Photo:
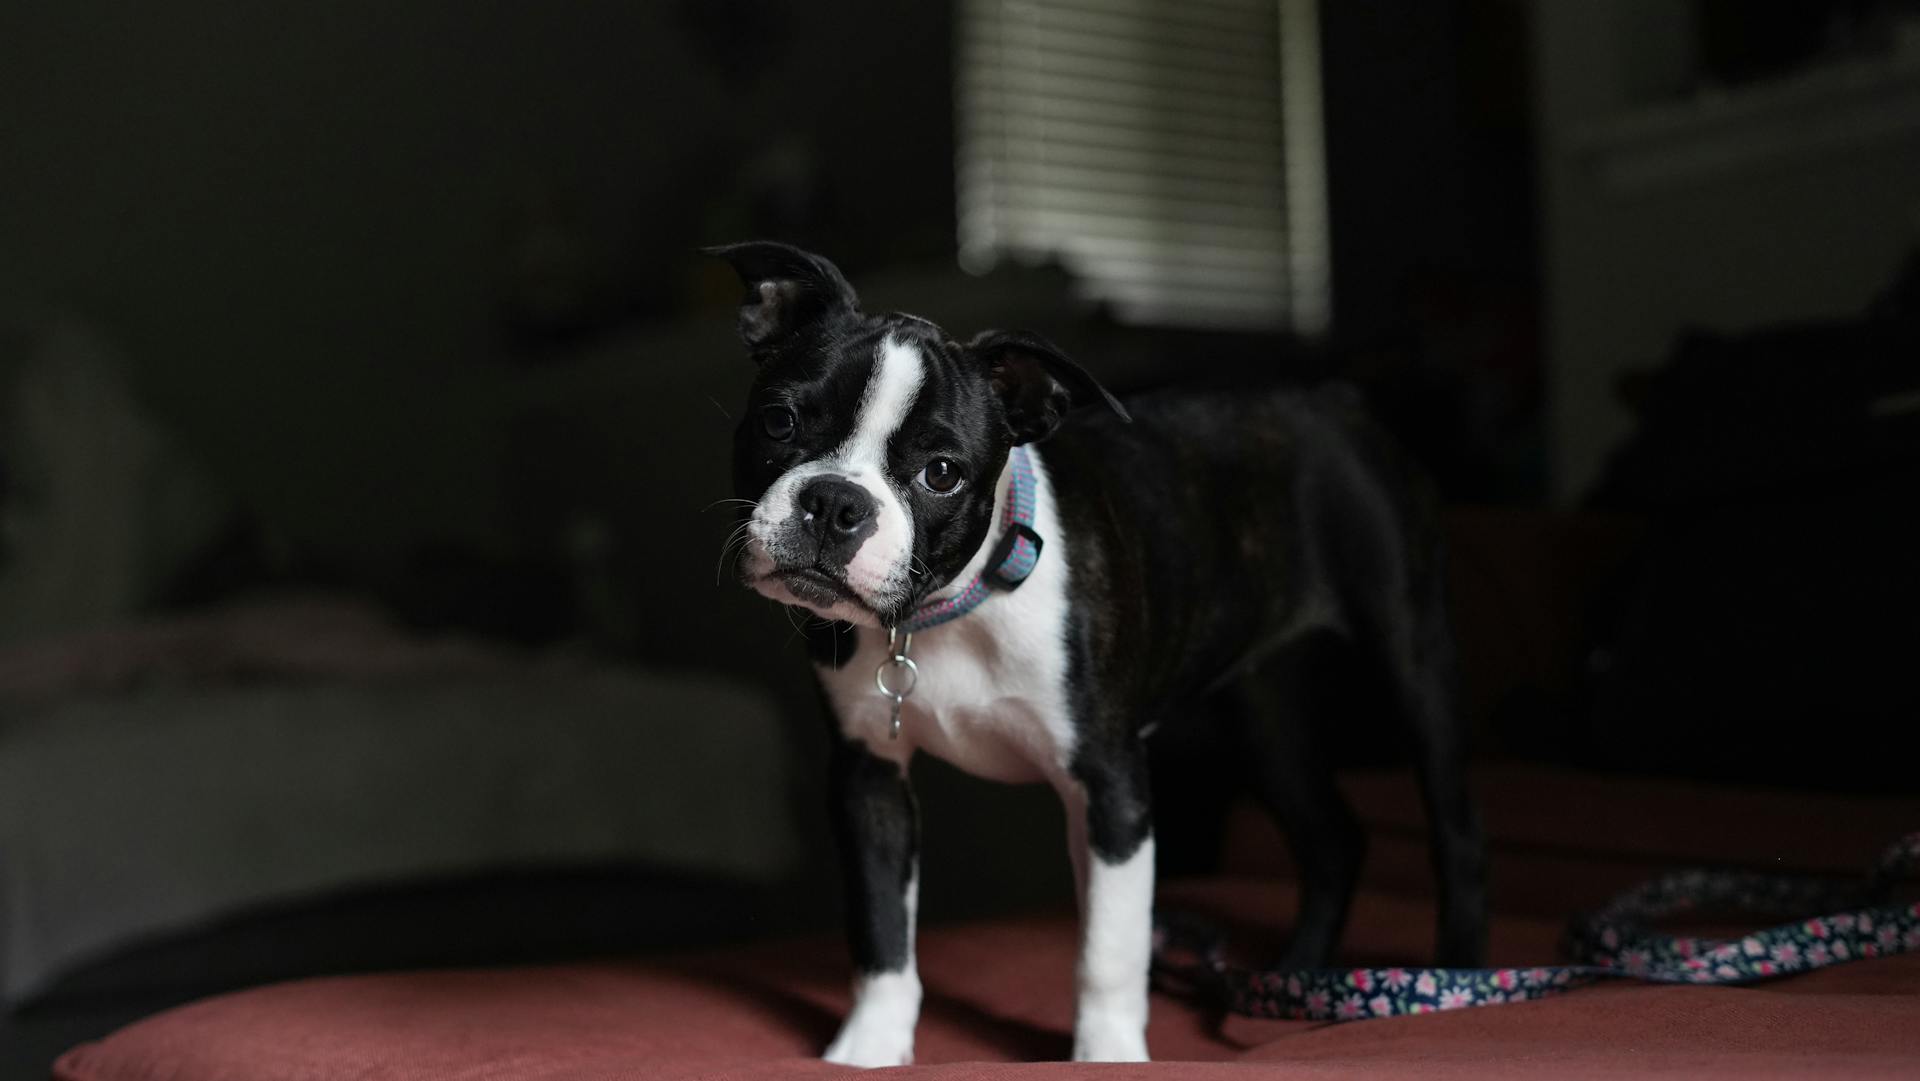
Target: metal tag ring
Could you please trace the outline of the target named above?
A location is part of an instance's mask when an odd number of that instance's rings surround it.
[[[911,658],[904,655],[897,654],[878,664],[875,673],[875,683],[881,694],[896,701],[902,701],[913,692],[917,684],[918,673],[916,664]],[[902,669],[909,675],[904,688],[897,691],[888,686],[886,676],[889,669]]]

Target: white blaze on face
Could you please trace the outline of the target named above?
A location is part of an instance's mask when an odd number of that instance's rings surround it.
[[[861,403],[853,432],[835,455],[849,479],[869,491],[880,505],[875,528],[848,564],[849,581],[861,592],[892,587],[904,583],[913,540],[913,520],[887,476],[887,446],[912,408],[925,378],[925,361],[917,349],[888,337],[882,342],[875,368]]]
[[[750,520],[750,574],[764,574],[775,562],[767,549],[796,513],[795,497],[808,481],[821,476],[840,476],[864,488],[877,503],[875,528],[847,564],[847,582],[861,597],[875,601],[906,585],[914,533],[912,517],[888,476],[887,447],[913,407],[925,379],[925,360],[917,349],[890,336],[881,342],[849,436],[833,452],[790,469],[769,488]],[[867,624],[873,622],[871,615],[853,612],[847,605],[820,614]],[[778,601],[796,603],[777,582],[761,582],[758,588]]]

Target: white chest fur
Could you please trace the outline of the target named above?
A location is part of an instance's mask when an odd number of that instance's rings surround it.
[[[1034,527],[1045,540],[1042,555],[1032,574],[1015,591],[997,592],[968,615],[914,635],[910,654],[918,666],[918,680],[904,707],[899,738],[891,739],[891,701],[877,692],[874,670],[886,655],[886,631],[859,627],[857,653],[837,669],[820,668],[819,674],[844,735],[864,742],[875,755],[904,764],[916,751],[925,751],[979,777],[1003,782],[1058,781],[1064,778],[1075,744],[1066,693],[1067,540],[1059,528],[1049,479],[1037,453],[1031,450],[1036,481]],[[994,545],[1001,516],[995,513],[996,531],[957,581],[970,581]]]

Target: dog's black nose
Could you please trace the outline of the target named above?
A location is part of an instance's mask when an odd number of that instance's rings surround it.
[[[807,483],[798,494],[796,504],[805,516],[807,530],[822,541],[833,542],[862,536],[875,518],[877,503],[868,491],[855,483],[836,477],[822,477]]]

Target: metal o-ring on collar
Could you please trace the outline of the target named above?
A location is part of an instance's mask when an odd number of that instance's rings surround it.
[[[880,693],[892,702],[889,739],[898,739],[902,721],[902,707],[905,699],[914,692],[918,679],[918,666],[909,656],[913,636],[911,632],[901,635],[897,627],[891,627],[888,636],[888,655],[875,669],[875,684]],[[906,672],[905,685],[897,689],[888,686],[887,675],[889,668]]]
[[[881,694],[897,701],[903,700],[912,693],[917,683],[918,674],[917,665],[911,658],[902,654],[896,654],[880,662],[875,671],[875,683]],[[887,685],[887,673],[891,670],[904,670],[908,677],[904,687],[896,691]]]

